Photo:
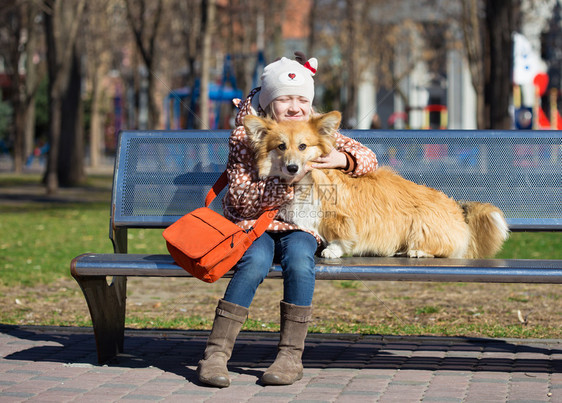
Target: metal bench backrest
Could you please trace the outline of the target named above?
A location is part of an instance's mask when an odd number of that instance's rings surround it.
[[[356,139],[375,151],[380,164],[392,166],[406,178],[435,188],[458,200],[471,200],[493,203],[502,209],[512,230],[562,230],[562,132],[558,131],[343,131],[344,134]],[[224,169],[227,161],[229,130],[217,131],[125,131],[120,134],[112,200],[112,230],[147,227],[162,228],[168,226],[184,214],[202,206],[206,193]],[[221,212],[220,195],[211,207]]]

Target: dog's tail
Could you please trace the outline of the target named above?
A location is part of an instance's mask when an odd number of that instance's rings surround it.
[[[471,239],[466,255],[467,258],[477,258],[492,257],[498,252],[509,235],[509,230],[508,225],[501,210],[492,204],[476,202],[459,202],[464,212],[465,218],[469,226]]]

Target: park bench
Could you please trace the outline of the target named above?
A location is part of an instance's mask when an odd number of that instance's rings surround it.
[[[140,228],[164,229],[186,213],[200,207],[208,190],[225,168],[228,152],[228,131],[123,131],[120,135],[115,164],[110,216],[110,237],[114,247],[114,254],[85,253],[71,260],[71,272],[83,291],[91,315],[100,364],[123,352],[127,276],[186,277],[191,276],[175,264],[169,255],[141,254],[127,254],[127,229]],[[381,165],[390,165],[410,180],[439,189],[455,199],[490,202],[503,209],[511,231],[562,231],[562,131],[410,131],[343,131],[347,135],[358,140],[375,151]],[[526,259],[416,259],[397,257],[348,257],[334,260],[317,259],[316,279],[433,281],[444,282],[487,282],[562,283],[562,260]],[[268,277],[282,278],[281,267],[273,266]],[[221,211],[220,195],[211,206],[217,211]]]

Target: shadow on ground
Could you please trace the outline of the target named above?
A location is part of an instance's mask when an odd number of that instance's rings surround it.
[[[310,334],[308,338],[302,364],[307,368],[387,369],[473,372],[477,371],[500,372],[551,373],[562,372],[562,360],[551,358],[555,354],[559,357],[562,352],[562,343],[556,340],[508,340],[477,338],[406,337],[390,336],[328,335]],[[183,377],[189,381],[197,383],[194,369],[203,352],[208,332],[204,331],[156,331],[128,330],[125,336],[125,352],[106,364],[111,367],[141,368],[156,367]],[[93,331],[89,328],[73,328],[0,325],[0,333],[10,336],[11,343],[21,344],[23,348],[3,358],[10,360],[45,362],[57,362],[72,366],[98,366]],[[278,333],[242,332],[238,340],[230,362],[230,371],[258,375],[274,360],[278,338]]]

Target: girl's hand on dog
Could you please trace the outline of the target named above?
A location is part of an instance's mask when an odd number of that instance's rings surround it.
[[[347,158],[345,154],[333,148],[330,153],[325,156],[322,156],[313,161],[312,168],[319,169],[334,169],[345,168],[347,165]]]

